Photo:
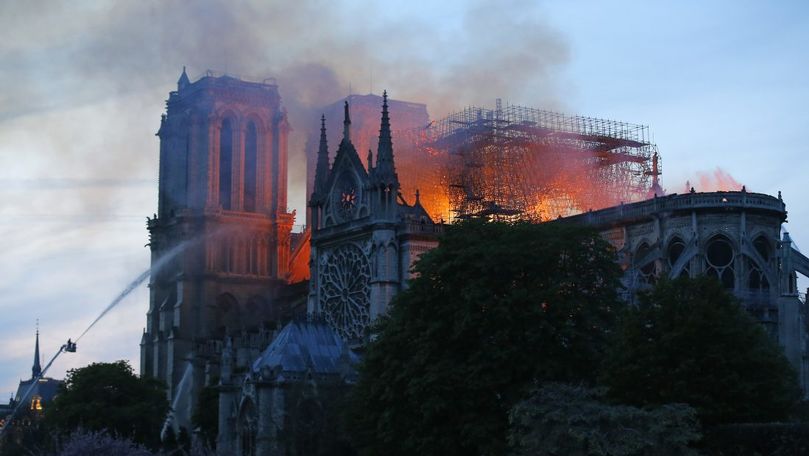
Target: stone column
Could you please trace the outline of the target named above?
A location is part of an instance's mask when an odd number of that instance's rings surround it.
[[[256,455],[273,455],[278,454],[274,444],[276,439],[275,428],[272,418],[273,383],[269,381],[263,381],[256,384],[257,405],[258,411],[258,418],[256,440]]]

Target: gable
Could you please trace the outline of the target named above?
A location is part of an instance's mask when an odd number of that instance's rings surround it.
[[[360,160],[353,145],[349,142],[341,142],[333,165],[329,173],[325,188],[326,192],[323,199],[324,219],[324,226],[328,226],[340,224],[366,216],[369,212],[366,189],[368,188],[370,181],[367,171]]]

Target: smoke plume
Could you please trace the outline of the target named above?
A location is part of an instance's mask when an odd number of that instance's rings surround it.
[[[686,181],[684,193],[689,192],[692,187],[698,192],[729,191],[737,191],[741,190],[743,185],[739,183],[736,179],[727,172],[718,166],[716,169],[711,172],[703,171],[697,172],[695,177]]]
[[[49,151],[58,165],[43,177],[64,177],[55,173],[96,177],[151,176],[156,169],[157,146],[152,136],[158,125],[162,102],[185,64],[192,79],[210,69],[254,80],[276,77],[295,132],[290,139],[290,195],[303,191],[304,163],[302,152],[306,130],[318,127],[315,109],[348,94],[350,86],[355,93],[379,92],[386,87],[394,98],[427,104],[434,118],[469,104],[490,105],[496,97],[558,108],[554,95],[557,70],[567,61],[567,45],[543,20],[536,2],[518,0],[441,5],[426,3],[407,9],[371,2],[268,2],[256,0],[233,2],[206,0],[192,2],[156,1],[47,6],[34,2],[8,2],[0,7],[3,17],[15,17],[0,34],[0,84],[16,88],[0,94],[0,125],[22,117],[108,103],[108,116],[86,119],[81,126],[61,117],[48,119],[52,143],[69,146]],[[124,145],[111,138],[108,144],[83,144],[87,135],[117,135],[126,138]],[[21,40],[20,36],[37,37],[36,41]],[[94,197],[110,198],[108,191]]]

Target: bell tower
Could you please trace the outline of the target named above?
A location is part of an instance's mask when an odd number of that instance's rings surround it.
[[[226,335],[271,326],[282,316],[276,301],[277,291],[285,283],[290,251],[290,234],[295,214],[287,212],[287,137],[290,130],[277,86],[273,81],[251,82],[209,72],[192,83],[184,68],[176,90],[170,93],[157,135],[160,141],[158,201],[158,212],[148,223],[153,270],[150,282],[150,304],[141,345],[141,374],[166,381],[178,422],[187,424],[199,390],[206,380],[218,376],[218,348]],[[156,271],[155,265],[166,253],[180,249],[180,253]]]

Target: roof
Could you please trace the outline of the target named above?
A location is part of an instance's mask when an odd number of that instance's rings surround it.
[[[274,340],[252,365],[252,372],[259,373],[265,366],[274,370],[278,368],[283,372],[293,372],[302,373],[310,369],[317,374],[342,374],[345,370],[345,361],[352,365],[359,361],[359,357],[353,352],[348,347],[331,327],[326,322],[300,321],[292,321],[285,326]]]
[[[45,377],[42,377],[37,383],[26,399],[30,401],[34,395],[40,396],[41,400],[45,403],[50,403],[58,392],[59,388],[63,381]],[[33,380],[20,381],[15,397],[15,402],[20,402],[23,395],[25,395],[31,385]]]
[[[417,203],[411,206],[406,204],[399,203],[399,211],[403,218],[407,218],[414,219],[418,221],[424,220],[425,222],[434,223],[432,219],[420,203]]]

